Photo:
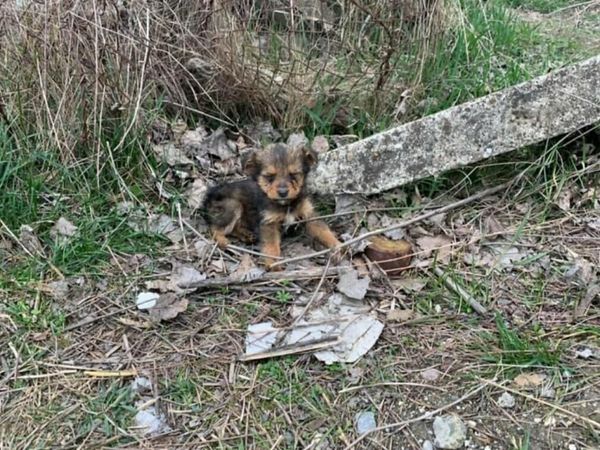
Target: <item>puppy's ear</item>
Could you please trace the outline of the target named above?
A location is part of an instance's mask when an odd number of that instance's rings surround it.
[[[302,148],[304,166],[309,170],[313,168],[317,163],[318,162],[318,158],[317,154],[314,150],[306,146]]]
[[[259,158],[256,150],[248,152],[242,156],[241,161],[242,167],[245,174],[253,178],[258,177],[261,169],[260,159]]]

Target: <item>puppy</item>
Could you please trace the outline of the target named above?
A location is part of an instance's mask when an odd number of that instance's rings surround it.
[[[315,217],[313,205],[306,192],[305,185],[306,176],[317,161],[316,153],[306,148],[292,148],[284,144],[272,144],[263,149],[252,153],[243,164],[248,179],[216,186],[208,191],[204,204],[205,216],[209,225],[213,238],[222,249],[229,243],[228,236],[233,236],[247,243],[260,242],[265,264],[269,269],[278,270],[280,266],[270,267],[280,255],[281,233],[282,225],[298,220],[307,220]],[[329,248],[336,248],[340,243],[328,226],[322,220],[311,220],[306,223],[307,234]],[[339,251],[333,255],[339,260]]]

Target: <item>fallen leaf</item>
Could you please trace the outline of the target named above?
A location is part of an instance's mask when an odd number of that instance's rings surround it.
[[[35,233],[32,227],[28,225],[22,225],[20,228],[19,241],[28,252],[34,255],[44,255],[44,251],[41,243]]]
[[[187,201],[187,205],[194,210],[195,210],[201,207],[204,200],[205,195],[208,189],[208,187],[204,180],[196,178],[190,187],[185,191],[184,196]]]
[[[184,165],[193,165],[193,161],[187,156],[183,150],[177,147],[172,143],[165,143],[163,144],[152,145],[152,149],[157,158],[171,167],[175,166]]]
[[[417,246],[421,249],[421,253],[418,256],[423,259],[431,256],[433,252],[437,252],[437,260],[444,262],[448,260],[451,254],[453,241],[449,238],[443,235],[438,235],[436,236],[424,236],[420,237],[416,240]]]
[[[173,293],[166,293],[160,295],[154,306],[149,309],[150,316],[153,320],[158,321],[173,319],[180,313],[186,311],[188,304],[188,300]]]
[[[50,230],[50,236],[60,244],[66,244],[70,239],[76,235],[78,228],[69,221],[63,217],[61,217]]]
[[[600,218],[595,218],[597,219],[591,219],[587,222],[587,226],[593,231],[600,232]]]
[[[412,292],[417,293],[421,291],[426,285],[427,281],[417,278],[402,278],[398,279],[391,279],[390,281],[392,285],[396,288],[403,290],[405,292],[410,293]]]
[[[485,232],[486,237],[495,238],[499,235],[505,232],[505,227],[496,219],[494,215],[490,215],[486,217],[484,224]]]
[[[563,188],[558,194],[556,201],[557,206],[564,211],[569,211],[571,208],[571,203],[574,193],[574,186],[567,188]]]
[[[279,329],[274,328],[272,322],[269,321],[250,325],[248,326],[245,344],[245,354],[248,355],[264,352],[270,350],[277,340]]]
[[[495,256],[494,265],[500,268],[510,269],[514,268],[517,263],[529,257],[531,253],[526,250],[522,250],[513,246],[505,245],[498,247],[492,247],[492,251],[494,252]]]
[[[206,274],[200,272],[192,266],[176,264],[174,270],[173,270],[169,279],[168,289],[174,292],[181,292],[185,289],[179,286],[188,285],[197,282],[205,280],[207,278]]]
[[[517,376],[513,381],[517,387],[522,388],[533,388],[539,386],[543,383],[547,376],[543,374],[533,373],[524,373]]]
[[[387,317],[387,321],[398,322],[405,322],[411,320],[415,317],[415,312],[412,310],[395,309],[388,312]]]
[[[234,142],[230,142],[225,134],[225,130],[222,128],[218,128],[208,137],[203,140],[203,144],[205,147],[207,152],[223,161],[230,159],[236,156],[237,148]]]
[[[192,153],[196,156],[204,156],[207,152],[205,147],[203,144],[204,139],[208,136],[208,133],[204,127],[200,126],[193,130],[188,130],[181,136],[180,141],[181,145],[183,149]]]
[[[406,234],[403,228],[398,229],[384,232],[383,235],[393,240],[400,240],[404,239]],[[381,228],[387,228],[391,226],[395,225],[399,223],[399,219],[394,219],[386,215],[382,215],[380,219],[380,224]]]
[[[264,270],[257,268],[252,257],[248,254],[244,254],[241,258],[240,262],[236,268],[231,274],[232,278],[245,282],[249,282],[254,280],[258,278],[264,274]]]
[[[340,277],[337,286],[337,290],[350,298],[358,300],[362,300],[365,296],[370,283],[370,277],[359,278],[356,270],[352,268],[348,268]]]
[[[131,319],[123,317],[117,319],[118,322],[126,326],[130,326],[130,327],[146,329],[151,327],[152,326],[149,322]]]

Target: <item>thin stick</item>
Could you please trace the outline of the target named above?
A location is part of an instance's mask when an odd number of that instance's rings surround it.
[[[270,281],[293,280],[317,278],[317,277],[338,275],[345,268],[341,267],[330,267],[325,271],[321,268],[308,269],[276,272],[266,272],[254,279],[250,280],[245,280],[235,277],[212,278],[189,283],[182,283],[177,286],[183,289],[193,289],[213,287],[242,284]]]
[[[291,346],[283,346],[273,350],[245,355],[240,355],[238,358],[239,361],[244,362],[270,358],[308,352],[336,346],[340,341],[339,336],[329,336],[324,338],[307,341],[303,343],[290,345]]]
[[[487,309],[482,305],[471,295],[464,289],[448,276],[445,276],[444,272],[438,267],[435,267],[434,270],[435,274],[442,278],[449,289],[455,292],[473,308],[478,314],[483,315],[487,315]]]
[[[325,267],[323,270],[323,273],[317,286],[314,292],[309,301],[295,320],[294,319],[293,325],[297,325],[304,316],[309,308],[310,308],[317,297],[320,289],[325,279],[331,262],[331,258],[329,258]]]
[[[483,198],[501,191],[509,187],[512,182],[512,181],[485,190],[461,200],[430,211],[414,218],[388,227],[382,228],[365,233],[355,238],[345,242],[333,249],[329,249],[283,260],[273,263],[272,267],[299,261],[328,254],[334,250],[338,250],[352,245],[373,236],[406,227],[413,224],[424,220],[430,217],[440,214]]]
[[[415,418],[374,428],[364,433],[358,438],[346,447],[344,450],[349,450],[354,447],[370,434],[379,431],[386,430],[392,428],[401,428],[413,423],[428,419],[464,401],[473,396],[485,388],[486,384],[484,383],[456,400],[433,411],[425,413]]]

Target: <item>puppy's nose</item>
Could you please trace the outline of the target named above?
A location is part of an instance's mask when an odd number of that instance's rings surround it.
[[[288,193],[288,189],[287,186],[280,186],[277,188],[277,192],[280,197],[283,197],[281,198],[287,197]]]

